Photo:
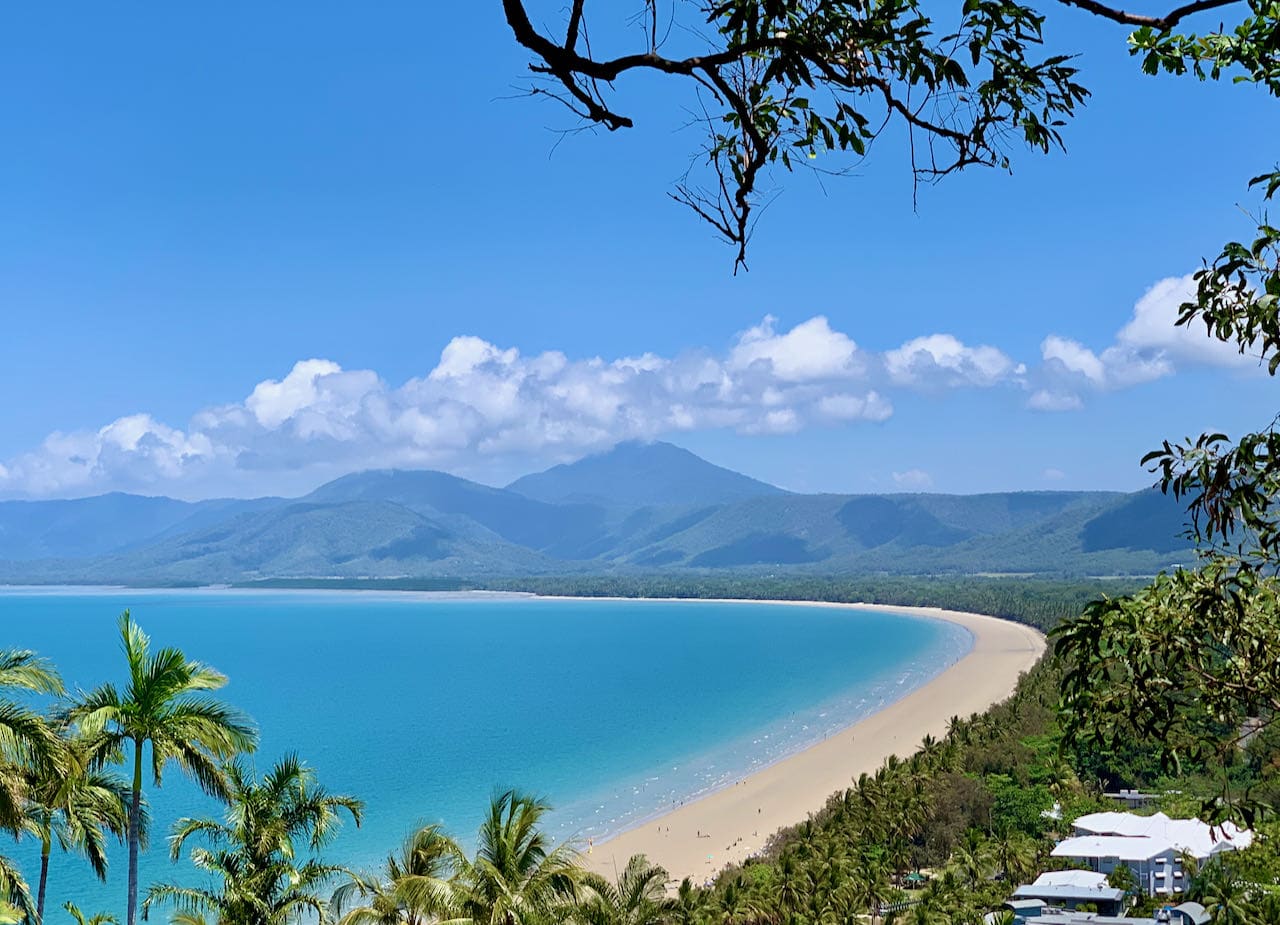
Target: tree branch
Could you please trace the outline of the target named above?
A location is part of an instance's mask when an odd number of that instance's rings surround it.
[[[580,25],[581,24],[585,0],[574,0],[573,6],[571,12],[566,33],[565,48],[572,51],[576,46]]]
[[[1201,12],[1236,4],[1243,0],[1197,0],[1177,8],[1162,16],[1150,16],[1124,11],[1093,0],[1058,0],[1065,5],[1076,7],[1085,11],[1122,24],[1137,26],[1146,26],[1162,31],[1171,30],[1185,17]]]

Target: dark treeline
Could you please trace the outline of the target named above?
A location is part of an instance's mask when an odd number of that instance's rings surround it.
[[[602,575],[467,581],[448,579],[276,579],[243,585],[258,588],[326,588],[346,590],[429,591],[439,592],[477,590],[519,592],[553,596],[814,601],[819,602],[855,602],[903,606],[934,606],[1001,617],[1047,630],[1062,620],[1079,614],[1086,604],[1102,597],[1131,593],[1143,584],[1137,579],[1098,579],[1058,580],[1011,577],[917,577],[879,576],[850,578],[650,575],[646,576]]]
[[[963,578],[870,577],[860,578],[744,577],[605,577],[583,578],[545,578],[486,583],[488,589],[532,592],[547,595],[690,598],[854,602],[907,606],[933,606],[1003,617],[1044,629],[1079,613],[1088,602],[1103,596],[1128,593],[1140,585],[1136,580],[1092,580],[1066,581],[1038,579],[969,577]]]

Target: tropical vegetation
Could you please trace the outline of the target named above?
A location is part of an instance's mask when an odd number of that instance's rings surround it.
[[[673,881],[662,867],[639,855],[604,877],[570,844],[554,844],[545,832],[546,801],[516,789],[495,794],[476,834],[464,844],[437,825],[419,827],[375,870],[342,867],[334,848],[345,824],[360,825],[366,809],[360,798],[329,790],[300,758],[288,753],[260,774],[250,757],[258,736],[249,718],[213,697],[227,679],[176,649],[155,647],[126,612],[119,623],[127,683],[67,695],[54,668],[30,652],[0,653],[0,681],[11,696],[0,703],[1,805],[7,830],[40,846],[36,895],[16,863],[0,859],[3,921],[41,923],[58,898],[44,895],[55,846],[96,876],[109,876],[107,843],[117,839],[128,847],[123,914],[190,925],[290,925],[307,921],[347,925],[539,925],[556,921],[584,925],[778,925],[844,922],[967,925],[998,909],[1017,884],[1060,864],[1049,851],[1075,815],[1114,806],[1102,794],[1116,787],[1140,787],[1161,795],[1154,807],[1183,814],[1214,798],[1225,779],[1263,804],[1280,800],[1280,734],[1263,724],[1233,751],[1191,754],[1171,770],[1160,744],[1137,737],[1105,746],[1072,735],[1072,716],[1060,710],[1060,690],[1074,666],[1064,659],[1045,659],[1022,678],[1012,697],[980,715],[952,718],[945,734],[853,781],[808,819],[774,834],[758,854],[702,883]],[[1192,879],[1192,891],[1221,923],[1272,922],[1280,883],[1280,823],[1260,822],[1253,847],[1207,865]],[[223,803],[221,814],[152,821],[166,828],[170,856],[185,872],[169,881],[138,886],[136,860],[148,844],[141,757],[150,759],[152,784],[172,761]],[[1001,602],[1027,623],[1050,625],[1052,612],[1076,606],[1087,587],[1048,588],[1040,599],[1031,585]],[[110,912],[87,913],[66,902],[64,910],[81,925],[118,921]],[[1131,893],[1136,912],[1150,911],[1150,902],[1117,874],[1113,882]],[[33,705],[40,696],[56,699],[44,713]],[[832,593],[832,587],[813,584],[808,593]],[[119,764],[132,773],[132,782],[114,773]]]
[[[138,857],[143,833],[142,802],[145,757],[149,746],[152,783],[159,788],[165,767],[173,761],[208,793],[225,799],[231,795],[224,759],[255,748],[258,735],[246,717],[206,694],[226,684],[226,678],[211,668],[188,659],[181,651],[167,647],[152,653],[149,640],[125,610],[119,623],[128,676],[127,686],[122,690],[108,683],[75,698],[59,717],[85,739],[99,764],[128,762],[133,772],[127,811],[128,875],[127,925],[135,925],[138,907]]]

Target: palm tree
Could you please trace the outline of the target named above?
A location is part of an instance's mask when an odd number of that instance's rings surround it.
[[[1005,831],[997,834],[992,847],[992,856],[999,870],[1007,880],[1013,883],[1019,882],[1034,870],[1037,858],[1037,846],[1034,840],[1021,832]]]
[[[1280,894],[1267,892],[1255,903],[1256,917],[1258,921],[1264,925],[1277,925],[1280,921]]]
[[[145,919],[154,903],[170,903],[178,913],[196,918],[212,912],[215,921],[243,925],[283,925],[305,912],[323,913],[325,905],[318,891],[341,871],[313,856],[298,864],[299,853],[314,853],[330,841],[340,827],[342,811],[360,825],[363,804],[350,796],[332,795],[315,783],[315,772],[303,766],[295,756],[285,756],[260,782],[244,761],[229,763],[223,771],[229,796],[223,820],[186,818],[179,820],[170,839],[172,859],[178,860],[189,838],[201,837],[207,846],[193,848],[189,856],[196,867],[222,883],[219,889],[200,889],[167,884],[152,886],[142,907]]]
[[[862,856],[857,861],[848,884],[854,902],[860,907],[868,910],[873,925],[879,921],[881,909],[891,896],[892,890],[882,862],[878,859],[868,856]]]
[[[476,925],[528,925],[553,917],[577,898],[580,871],[576,864],[576,853],[567,844],[552,848],[537,826],[550,807],[541,800],[511,789],[496,796],[480,829],[475,859],[467,859],[459,854],[457,876],[455,880],[455,915],[458,920]]]
[[[16,834],[26,827],[26,798],[29,775],[34,769],[55,769],[61,760],[58,738],[38,713],[6,696],[0,696],[0,827]],[[59,695],[64,691],[61,679],[49,663],[28,650],[0,650],[0,691]],[[17,868],[6,858],[0,856],[0,920],[26,916],[36,910],[28,886]]]
[[[25,829],[41,841],[41,864],[36,903],[37,919],[43,922],[51,852],[55,840],[63,851],[75,850],[83,855],[100,880],[105,880],[107,871],[106,838],[108,834],[123,838],[127,825],[128,788],[119,777],[92,768],[93,757],[85,740],[67,737],[63,742],[59,761],[40,763],[27,771],[27,800]]]
[[[15,864],[6,857],[0,856],[0,898],[0,925],[9,925],[26,920],[31,921],[34,913],[35,905],[26,882]]]
[[[1245,893],[1240,882],[1234,878],[1222,862],[1218,861],[1207,868],[1201,875],[1200,898],[1214,925],[1243,925],[1252,918]]]
[[[109,913],[97,913],[89,917],[85,916],[75,903],[68,901],[63,905],[67,912],[71,914],[77,925],[117,925],[118,921],[116,917]]]
[[[78,726],[79,732],[91,742],[100,762],[128,760],[132,751],[133,775],[127,822],[128,860],[127,925],[136,925],[138,902],[138,857],[142,828],[143,748],[151,744],[153,783],[159,788],[165,766],[173,760],[207,792],[225,799],[229,794],[220,761],[255,748],[258,735],[246,717],[205,694],[225,686],[225,676],[170,647],[151,653],[149,637],[133,622],[127,609],[118,621],[130,680],[123,694],[109,683],[77,698],[64,713],[63,719]]]
[[[740,877],[734,877],[719,890],[717,911],[722,925],[733,925],[745,919],[750,913],[750,903]]]
[[[950,860],[950,865],[966,888],[973,889],[990,875],[991,869],[989,847],[975,830],[970,830],[966,835],[964,842],[956,847]]]
[[[578,917],[589,925],[659,925],[666,921],[671,905],[665,895],[665,886],[668,879],[667,871],[660,866],[651,864],[644,855],[634,855],[613,883],[594,873],[584,874],[583,883],[590,891],[580,902]]]
[[[802,869],[793,851],[784,850],[777,862],[777,876],[778,880],[776,891],[779,909],[783,915],[793,915],[801,909],[806,896]]]
[[[444,833],[437,824],[420,828],[407,838],[398,854],[388,855],[383,874],[349,873],[349,880],[334,892],[330,905],[331,913],[337,916],[338,925],[421,925],[433,916],[447,913],[453,901],[452,877],[456,871],[456,860],[461,853],[456,843]]]
[[[678,925],[696,925],[701,921],[710,902],[710,894],[694,885],[691,878],[685,877],[679,885],[671,907],[671,919]]]

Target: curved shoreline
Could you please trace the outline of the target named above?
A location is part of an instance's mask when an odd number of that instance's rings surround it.
[[[1045,636],[1030,626],[994,617],[937,608],[828,602],[723,600],[718,602],[830,607],[858,611],[894,612],[943,620],[962,626],[974,636],[971,650],[927,683],[870,716],[860,720],[816,744],[750,774],[740,782],[706,794],[674,810],[623,831],[586,849],[584,860],[589,867],[607,876],[622,868],[633,854],[645,854],[651,861],[662,865],[676,882],[688,876],[699,883],[760,850],[774,831],[800,822],[823,807],[829,795],[847,787],[861,772],[873,772],[891,753],[905,756],[915,751],[924,735],[943,736],[949,718],[982,711],[1011,695],[1021,674],[1034,665],[1046,648]]]

